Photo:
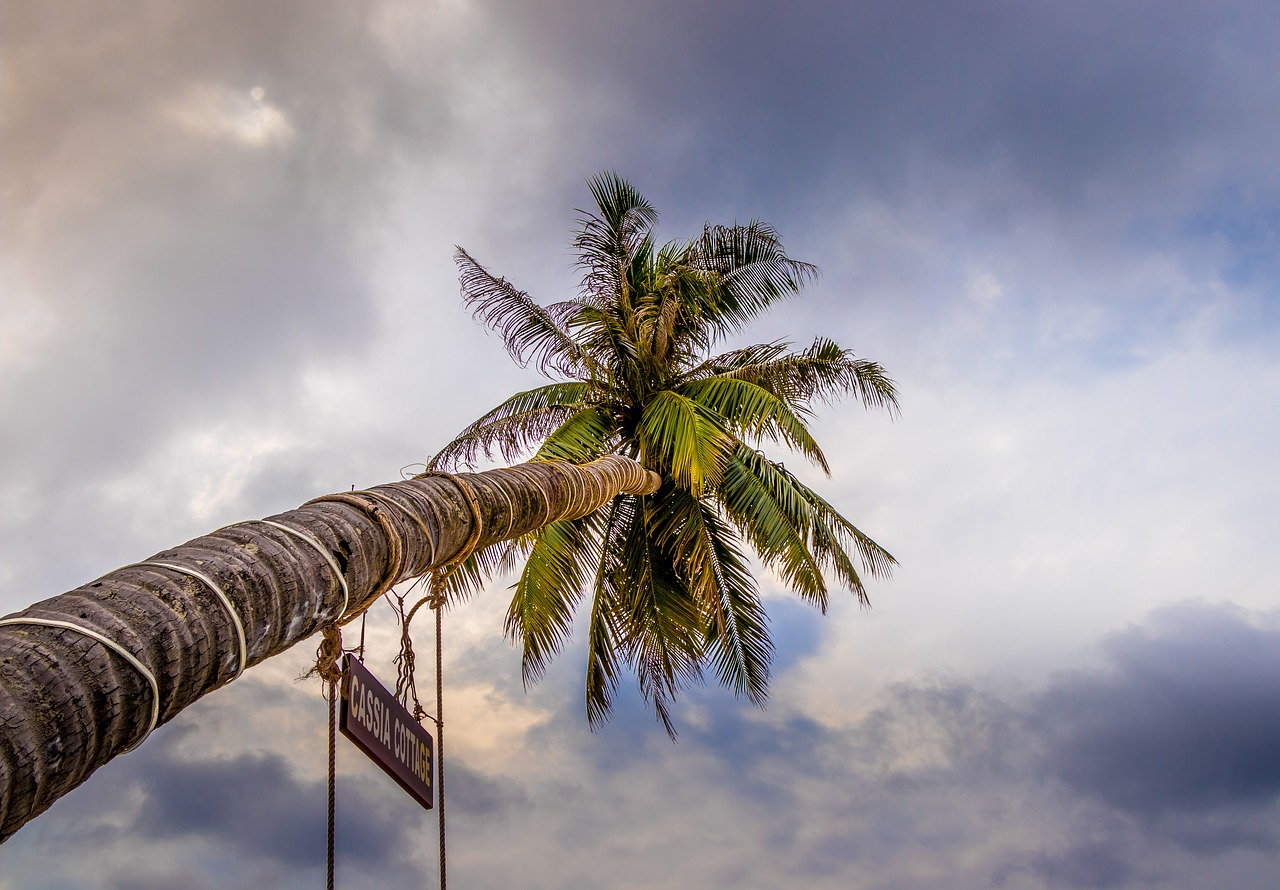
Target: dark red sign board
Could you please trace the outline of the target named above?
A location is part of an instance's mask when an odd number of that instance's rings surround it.
[[[339,719],[339,730],[376,763],[406,791],[424,807],[430,809],[433,805],[433,739],[391,693],[356,659],[348,656],[344,660]]]

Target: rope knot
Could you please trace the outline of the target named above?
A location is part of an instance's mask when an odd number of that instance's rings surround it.
[[[313,670],[326,684],[337,683],[341,678],[341,671],[339,662],[343,654],[341,631],[336,622],[323,628],[321,641],[317,648],[317,654],[316,663]]]

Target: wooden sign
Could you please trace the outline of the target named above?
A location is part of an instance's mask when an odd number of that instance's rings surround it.
[[[391,693],[356,659],[349,656],[344,659],[339,721],[339,730],[376,763],[406,791],[424,807],[430,809],[433,805],[433,739]]]

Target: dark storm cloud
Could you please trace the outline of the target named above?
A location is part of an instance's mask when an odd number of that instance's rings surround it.
[[[151,756],[137,774],[137,789],[145,796],[131,835],[139,839],[194,837],[218,844],[230,857],[270,859],[292,867],[314,867],[324,860],[327,791],[323,781],[303,781],[295,777],[286,761],[276,754],[245,754],[217,760],[186,759],[175,755],[172,742]],[[387,862],[403,843],[405,831],[381,801],[346,777],[339,779],[341,853],[344,859],[356,863]]]
[[[987,683],[951,679],[890,685],[872,710],[847,726],[756,710],[714,690],[694,690],[682,707],[681,740],[671,746],[638,701],[620,701],[617,719],[597,735],[586,731],[577,711],[576,671],[548,677],[562,710],[532,732],[517,751],[517,774],[490,774],[459,754],[450,767],[450,808],[459,817],[458,838],[479,881],[500,881],[554,859],[549,875],[591,874],[604,858],[643,881],[655,855],[672,856],[707,886],[768,886],[781,879],[811,886],[836,886],[857,874],[867,887],[963,888],[998,887],[1134,888],[1154,884],[1191,890],[1233,856],[1253,856],[1238,874],[1248,887],[1276,872],[1280,783],[1276,778],[1280,629],[1274,619],[1229,607],[1198,604],[1165,609],[1140,626],[1106,639],[1098,668],[1061,676],[1035,694],[1000,693]],[[6,854],[55,840],[90,852],[142,845],[209,850],[214,860],[293,870],[315,866],[323,838],[324,782],[300,779],[277,753],[204,758],[186,753],[201,724],[196,713],[163,730],[141,750],[108,767],[9,843]],[[397,788],[379,793],[381,776],[365,764],[339,774],[339,835],[342,859],[392,874],[413,874],[403,852],[412,841]],[[283,704],[250,684],[227,713],[257,713],[264,722]],[[198,868],[174,869],[164,860],[129,873],[153,882],[170,872],[199,889]],[[907,862],[935,864],[947,880],[903,879]],[[682,821],[634,820],[638,812],[680,812]],[[698,850],[685,848],[701,832],[721,839]],[[548,765],[564,757],[574,765],[570,775]]]
[[[218,890],[219,884],[202,876],[185,871],[177,870],[164,871],[153,873],[141,869],[113,877],[113,883],[107,885],[107,890]]]
[[[451,819],[456,815],[468,819],[494,820],[504,818],[517,811],[528,810],[531,801],[526,789],[521,785],[491,777],[462,763],[450,764],[448,770],[449,811]]]
[[[1110,637],[1104,647],[1107,663],[1103,669],[1063,676],[1028,703],[1018,722],[1033,756],[1029,778],[1050,779],[1076,797],[1084,813],[1065,828],[1066,839],[997,869],[995,883],[1001,887],[1012,874],[1034,874],[1051,887],[1114,888],[1172,881],[1174,849],[1192,860],[1208,860],[1236,851],[1259,851],[1271,858],[1280,844],[1280,630],[1273,618],[1258,620],[1233,607],[1191,604],[1162,609],[1144,625]]]
[[[935,332],[939,346],[918,350],[974,371],[952,351],[957,329],[981,314],[982,337],[1010,344],[1010,364],[1062,359],[1062,376],[1143,362],[1157,344],[1198,323],[1221,327],[1223,337],[1275,340],[1277,317],[1256,238],[1234,221],[1272,217],[1280,206],[1280,181],[1269,147],[1280,143],[1280,80],[1271,61],[1280,33],[1280,7],[1252,0],[1062,4],[985,0],[980,2],[599,4],[572,1],[551,5],[490,3],[491,39],[525,64],[555,74],[582,101],[560,108],[580,168],[614,167],[632,178],[663,212],[662,237],[680,236],[703,222],[760,216],[781,228],[789,248],[828,273],[813,298],[787,308],[789,319],[836,320],[859,334],[848,346],[870,351],[869,331],[890,342],[898,330]],[[984,308],[965,298],[966,290],[986,281],[995,297]],[[576,207],[580,172],[563,180]],[[1224,293],[1222,280],[1249,282]],[[852,329],[855,310],[871,322]],[[1001,379],[1024,372],[1001,368]]]
[[[235,887],[250,874],[276,870],[322,872],[325,859],[327,790],[324,779],[302,779],[278,753],[257,753],[215,758],[189,757],[178,750],[201,732],[199,728],[180,718],[179,723],[161,730],[133,759],[111,767],[80,803],[92,805],[96,799],[106,813],[123,801],[129,820],[115,829],[105,829],[99,819],[103,812],[84,814],[66,806],[60,809],[64,835],[87,848],[101,844],[108,848],[124,843],[138,849],[185,841],[207,851],[212,869],[231,878]],[[381,880],[418,882],[424,878],[407,854],[426,817],[405,805],[402,794],[373,769],[339,776],[337,786],[337,854],[344,867]],[[121,884],[204,888],[203,878],[190,870],[163,872],[164,856],[156,856],[157,873],[141,862],[117,879]]]
[[[1093,890],[1103,890],[1130,885],[1140,875],[1132,860],[1132,852],[1125,844],[1114,839],[1103,839],[1074,845],[1068,849],[1054,853],[1041,852],[1032,857],[1028,871],[1042,878],[1049,886],[1058,887],[1089,888]],[[1148,883],[1155,877],[1142,875],[1141,883]],[[1004,885],[1004,875],[995,882],[999,886]]]
[[[1168,882],[1177,862],[1212,862],[1235,852],[1257,853],[1274,866],[1280,828],[1280,626],[1232,607],[1194,604],[1158,611],[1145,624],[1106,639],[1102,668],[1061,676],[1039,693],[1017,696],[958,679],[897,684],[886,689],[881,704],[851,727],[835,728],[806,717],[772,717],[710,690],[693,691],[683,708],[680,742],[672,748],[649,727],[643,708],[628,698],[605,731],[582,741],[563,728],[575,716],[565,712],[545,728],[547,747],[569,745],[606,787],[652,781],[656,795],[685,793],[676,763],[697,763],[697,781],[750,811],[771,814],[758,842],[795,875],[816,879],[900,854],[956,860],[994,835],[1012,832],[1034,811],[1038,829],[1004,845],[988,863],[987,877],[998,886],[1015,886],[1028,877],[1051,887],[1116,888]]]
[[[1256,626],[1231,611],[1190,605],[1160,613],[1150,625],[1115,637],[1107,645],[1109,671],[1061,679],[1037,701],[1032,723],[1047,746],[1045,769],[1063,784],[1145,822],[1184,846],[1210,849],[1255,843],[1273,843],[1277,836],[1260,815],[1280,801],[1280,630]]]
[[[919,163],[945,165],[949,179],[998,169],[1001,180],[997,202],[1026,191],[1028,200],[1075,204],[1097,185],[1126,191],[1165,178],[1203,149],[1230,143],[1242,133],[1275,133],[1275,123],[1252,113],[1280,93],[1275,77],[1260,77],[1280,26],[1274,5],[1253,2],[1221,3],[1030,4],[997,0],[963,5],[914,0],[904,3],[711,3],[652,7],[567,3],[549,9],[515,4],[494,19],[535,35],[541,64],[563,67],[588,93],[602,82],[624,99],[636,130],[647,137],[636,143],[625,120],[619,147],[642,179],[655,166],[703,196],[740,188],[777,194],[804,206],[826,187],[866,194],[891,195]],[[1263,172],[1267,161],[1256,153],[1252,157],[1198,158],[1220,168],[1226,162]]]

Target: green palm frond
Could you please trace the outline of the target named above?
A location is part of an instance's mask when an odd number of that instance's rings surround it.
[[[718,483],[734,439],[716,415],[692,400],[671,389],[659,393],[644,409],[636,429],[643,462],[670,476],[681,487],[697,494]]]
[[[896,415],[898,408],[896,386],[878,363],[857,359],[852,352],[825,338],[817,338],[811,346],[801,352],[790,352],[787,344],[780,341],[731,351],[704,361],[690,376],[697,378],[716,376],[748,380],[785,400],[796,411],[806,413],[809,404],[815,399],[830,403],[851,393],[868,407],[885,409]]]
[[[463,248],[457,247],[454,256],[460,271],[461,290],[466,304],[476,318],[501,336],[509,354],[522,368],[533,361],[544,375],[553,370],[563,376],[577,376],[590,370],[591,361],[567,330],[576,310],[570,303],[557,303],[554,311],[538,304],[503,278],[495,276],[476,261]]]
[[[686,374],[686,379],[699,379],[713,375],[730,376],[741,374],[754,367],[767,365],[788,354],[791,343],[779,340],[761,344],[757,344],[731,350],[702,360]]]
[[[896,385],[879,363],[856,358],[852,351],[844,349],[831,340],[820,337],[791,363],[789,368],[781,369],[810,393],[809,398],[819,398],[830,401],[850,393],[869,408],[882,408],[896,415],[899,410]]]
[[[750,543],[765,565],[773,569],[795,594],[826,612],[828,588],[818,560],[810,546],[811,507],[791,477],[757,452],[743,445],[739,447],[725,469],[725,478],[717,493],[727,516]]]
[[[620,438],[615,424],[605,408],[598,405],[591,405],[575,412],[549,434],[535,455],[535,460],[560,460],[584,464],[616,449]]]
[[[614,582],[614,576],[619,570],[618,554],[622,551],[620,537],[624,530],[631,528],[639,499],[629,496],[616,498],[603,509],[604,517],[600,556],[592,586],[593,594],[588,629],[588,646],[585,691],[586,714],[589,726],[594,731],[609,718],[620,671],[621,620],[624,613],[618,596],[619,588]]]
[[[526,685],[541,678],[551,657],[559,652],[570,633],[574,610],[582,595],[589,567],[599,561],[601,522],[599,512],[578,519],[551,523],[539,530],[528,553],[523,571],[513,588],[513,596],[506,615],[505,632],[522,645],[522,676]]]
[[[835,572],[847,589],[856,594],[862,606],[870,606],[870,600],[861,579],[848,557],[848,549],[856,549],[864,569],[870,576],[883,579],[890,578],[897,561],[891,554],[850,522],[825,500],[810,489],[801,485],[803,495],[813,511],[812,547],[823,569]]]
[[[428,470],[473,466],[482,452],[487,460],[496,452],[509,461],[531,450],[535,443],[542,441],[591,399],[594,389],[587,383],[572,381],[546,385],[514,395],[469,425],[451,442],[427,463]]]
[[[636,380],[635,369],[636,345],[628,339],[627,328],[631,312],[586,304],[573,322],[571,328],[583,350],[592,360],[596,369],[592,379],[597,385],[610,387],[617,392],[631,393]]]
[[[625,294],[625,271],[631,264],[635,256],[649,242],[651,229],[657,222],[657,211],[630,183],[610,171],[590,178],[587,184],[596,204],[598,215],[580,210],[580,229],[574,243],[584,275],[582,285],[583,292],[595,302],[610,301]]]
[[[819,270],[813,265],[793,260],[786,256],[776,230],[764,223],[753,221],[747,225],[719,226],[707,225],[701,237],[690,243],[687,255],[689,265],[715,273],[719,285],[714,289],[715,301],[699,306],[698,316],[719,335],[739,330],[779,299],[797,294],[803,286],[819,277]]]
[[[682,579],[653,539],[648,529],[651,506],[640,498],[630,526],[620,538],[621,552],[615,556],[616,564],[605,567],[606,583],[611,587],[610,596],[620,610],[615,623],[619,632],[619,648],[636,673],[641,693],[650,704],[670,737],[675,738],[676,732],[670,717],[669,704],[685,687],[702,681],[701,663],[704,645],[704,624],[702,616]]]
[[[717,376],[690,381],[681,385],[675,391],[722,419],[724,427],[740,438],[767,439],[784,443],[803,455],[829,475],[829,468],[824,454],[804,424],[783,399],[750,380],[726,376]]]
[[[863,582],[849,555],[849,549],[857,551],[864,570],[874,577],[889,578],[896,561],[887,551],[858,529],[823,499],[783,467],[768,460],[758,452],[742,447],[726,469],[726,484],[722,491],[729,491],[731,479],[735,499],[732,509],[726,499],[726,509],[748,536],[763,529],[778,529],[777,524],[757,518],[742,526],[737,510],[767,509],[770,499],[787,517],[787,522],[803,543],[804,550],[821,580],[823,572],[831,571],[865,605],[869,603]],[[825,584],[808,595],[797,582],[812,577],[809,571],[791,578],[785,559],[778,563],[780,573],[796,591],[825,612],[827,603]],[[766,541],[752,542],[766,560]]]
[[[477,549],[449,570],[444,579],[444,589],[447,602],[454,604],[462,602],[479,592],[498,569],[502,559],[504,548],[500,543],[488,547]]]
[[[723,523],[711,506],[672,486],[659,494],[666,506],[653,525],[654,539],[678,561],[679,568],[702,612],[710,619],[705,622],[706,654],[720,682],[759,706],[767,699],[767,687],[773,648],[764,609],[737,535]]]
[[[769,631],[768,618],[745,559],[733,543],[732,532],[717,521],[713,513],[704,507],[702,512],[707,543],[720,583],[720,610],[723,619],[708,626],[708,656],[720,682],[758,707],[763,707],[768,697],[768,684],[774,647]]]

